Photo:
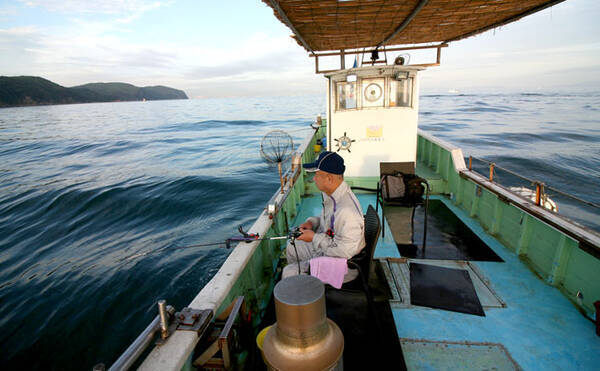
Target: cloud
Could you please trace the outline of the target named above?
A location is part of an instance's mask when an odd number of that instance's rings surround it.
[[[292,95],[318,93],[322,90],[321,77],[314,75],[313,60],[287,36],[273,36],[262,33],[248,34],[235,48],[230,45],[219,47],[194,47],[181,42],[129,41],[121,34],[106,31],[108,26],[100,22],[84,25],[75,32],[70,28],[64,28],[60,32],[50,33],[46,30],[30,27],[0,31],[0,47],[9,43],[13,60],[19,57],[22,62],[17,66],[10,62],[13,69],[8,71],[13,75],[25,74],[42,76],[65,86],[70,86],[99,81],[124,81],[140,86],[153,85],[166,85],[185,90],[190,97],[262,95]],[[4,62],[0,61],[0,68],[5,71]]]
[[[185,74],[187,78],[194,79],[208,79],[228,77],[238,77],[241,75],[250,75],[263,72],[275,74],[288,70],[294,65],[294,60],[288,55],[282,53],[262,55],[257,58],[252,59],[242,58],[237,58],[231,61],[221,65],[211,66],[203,66],[194,68]]]
[[[118,78],[123,81],[129,82],[129,75],[136,77],[149,75],[148,71],[155,70],[166,71],[175,64],[176,53],[167,48],[163,50],[150,44],[142,45],[127,42],[115,36],[103,36],[83,34],[64,35],[60,34],[50,34],[43,30],[32,27],[15,28],[0,30],[0,51],[3,57],[0,61],[0,70],[3,74],[14,75],[35,75],[45,77],[64,85],[77,85],[92,80],[96,81],[106,79],[114,80]]]
[[[34,7],[43,8],[49,11],[68,14],[108,14],[113,15],[136,14],[143,13],[166,5],[170,5],[171,1],[155,1],[133,0],[124,1],[120,0],[105,0],[99,1],[77,0],[21,0],[21,3],[29,7]]]
[[[311,62],[304,51],[297,47],[294,41],[286,36],[274,37],[260,33],[245,38],[236,48],[222,48],[204,49],[200,48],[189,50],[189,54],[184,57],[186,61],[193,62],[193,66],[186,69],[185,77],[194,80],[243,78],[250,80],[257,74],[261,75],[266,74],[276,75],[305,68],[306,64]]]
[[[0,29],[0,51],[2,55],[0,59],[0,66],[5,65],[9,66],[16,63],[14,56],[22,54],[29,54],[34,50],[42,46],[43,44],[42,40],[36,28],[32,27],[16,27],[18,28]]]
[[[11,37],[16,36],[14,37],[24,36],[28,37],[38,32],[37,28],[32,26],[24,26],[20,27],[16,27],[5,29],[0,29],[0,37],[10,38]]]
[[[0,8],[0,21],[3,17],[4,18],[8,19],[8,17],[12,17],[18,14],[16,7],[12,6],[8,6]]]
[[[19,0],[26,6],[32,8],[41,8],[53,13],[57,13],[71,17],[81,17],[84,19],[79,19],[79,23],[88,23],[91,17],[101,17],[107,19],[111,19],[104,26],[111,29],[113,25],[128,24],[140,18],[144,13],[172,5],[173,0],[161,1],[127,0],[129,1],[117,0],[85,1],[86,0]]]
[[[37,50],[43,47],[43,39],[38,30],[34,27],[15,27],[17,28],[0,29],[0,55],[3,55],[0,59],[0,71],[4,74],[8,75],[17,74],[30,74],[27,68],[22,68],[25,66],[30,66],[32,61],[37,54]]]

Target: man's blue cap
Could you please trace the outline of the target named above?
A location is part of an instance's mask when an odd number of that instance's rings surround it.
[[[309,172],[314,172],[319,170],[334,174],[343,174],[345,170],[344,160],[340,155],[334,152],[325,151],[320,154],[318,158],[315,162],[303,164],[303,167]]]

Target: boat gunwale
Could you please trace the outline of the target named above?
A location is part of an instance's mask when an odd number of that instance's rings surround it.
[[[249,242],[241,242],[233,246],[233,250],[210,281],[204,286],[192,300],[187,307],[199,310],[211,310],[214,316],[225,300],[236,283],[243,273],[245,268],[260,245],[264,241],[257,240]],[[155,346],[140,366],[139,370],[179,370],[184,367],[200,338],[194,331],[175,331],[163,345]],[[281,187],[277,189],[267,204],[275,203],[278,212],[280,206],[284,204],[291,192],[300,173],[304,171],[301,166],[285,173],[292,175],[284,187],[285,192],[281,193]],[[266,206],[247,232],[252,233],[257,233],[261,236],[266,236],[276,220],[268,214]],[[296,151],[304,155],[310,144],[315,138],[321,126],[308,134]]]
[[[418,135],[436,144],[450,152],[453,159],[454,167],[459,176],[473,182],[500,197],[503,202],[514,205],[526,212],[531,216],[547,224],[553,228],[577,241],[579,248],[595,257],[600,259],[600,235],[593,231],[585,227],[576,224],[572,221],[560,215],[557,215],[534,203],[519,196],[497,183],[492,182],[480,174],[470,170],[466,167],[462,149],[436,137],[418,128]]]

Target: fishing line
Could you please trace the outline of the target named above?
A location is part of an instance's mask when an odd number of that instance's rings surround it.
[[[293,247],[296,249],[295,240],[301,233],[296,229],[292,230],[287,236],[264,237],[260,238],[258,234],[251,234],[244,231],[240,225],[238,229],[242,235],[241,237],[237,236],[230,237],[224,241],[206,243],[172,247],[163,247],[145,252],[133,254],[118,260],[120,262],[129,262],[141,257],[151,255],[168,250],[177,250],[202,247],[215,246],[223,247],[228,249],[231,248],[231,242],[245,242],[249,243],[254,241],[275,240],[291,239]],[[296,256],[298,260],[298,254],[296,250]],[[225,246],[218,246],[223,245]]]
[[[176,250],[190,248],[203,247],[221,245],[226,245],[226,240],[221,242],[215,242],[203,244],[198,244],[185,246],[167,247],[163,247],[148,251],[147,252],[137,253],[131,255],[120,259],[119,262],[126,261],[130,261],[136,259],[140,257],[149,255],[164,251],[165,250]]]
[[[291,243],[294,249],[297,261],[298,269],[298,275],[301,275],[300,262],[300,261],[294,237],[293,239],[292,237],[291,242]]]

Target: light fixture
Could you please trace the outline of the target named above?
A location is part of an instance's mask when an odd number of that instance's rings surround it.
[[[395,73],[394,78],[398,81],[405,80],[403,79],[408,79],[409,75],[409,72],[401,71],[399,71]]]

